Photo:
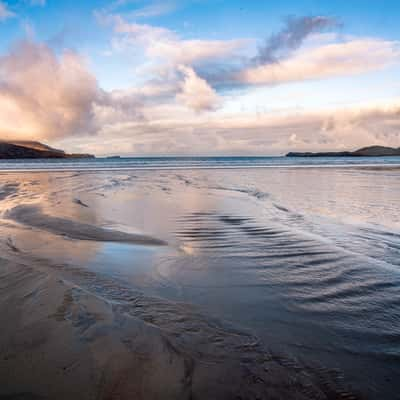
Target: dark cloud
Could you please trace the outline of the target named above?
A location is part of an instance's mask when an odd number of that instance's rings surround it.
[[[258,54],[252,60],[254,64],[262,65],[276,62],[289,56],[291,52],[292,52],[300,47],[308,36],[314,33],[320,32],[326,29],[339,26],[338,21],[334,18],[323,16],[306,16],[300,17],[290,16],[285,19],[286,24],[284,28],[280,31],[272,35],[266,39],[263,45],[259,47]]]

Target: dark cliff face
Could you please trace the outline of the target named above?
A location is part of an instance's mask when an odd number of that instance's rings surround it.
[[[51,158],[93,158],[94,156],[87,154],[68,154],[60,150],[54,149],[46,145],[44,145],[38,142],[10,142],[0,141],[0,159],[28,159]]]
[[[370,146],[351,152],[352,151],[336,152],[319,152],[315,153],[309,152],[291,152],[286,155],[288,157],[363,157],[396,156],[400,156],[400,148],[395,148],[380,146]]]

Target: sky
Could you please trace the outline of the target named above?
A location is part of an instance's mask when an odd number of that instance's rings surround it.
[[[100,155],[279,155],[291,151],[322,151],[352,149],[370,145],[400,146],[400,2],[390,0],[339,0],[335,1],[313,0],[280,1],[260,0],[116,0],[112,1],[38,0],[0,0],[0,140],[38,140],[70,152],[82,152]]]

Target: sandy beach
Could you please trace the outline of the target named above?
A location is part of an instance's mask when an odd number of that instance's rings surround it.
[[[390,252],[361,255],[363,243],[357,244],[359,255],[343,237],[339,222],[343,212],[339,201],[335,210],[338,218],[320,223],[297,197],[298,210],[294,210],[289,195],[282,200],[274,191],[283,179],[287,191],[299,191],[291,179],[295,171],[286,170],[277,175],[247,171],[240,179],[235,172],[219,171],[212,178],[204,171],[81,172],[8,173],[0,175],[1,228],[0,257],[0,399],[373,399],[385,389],[389,400],[395,391],[396,357],[385,356],[386,334],[378,332],[379,340],[367,339],[376,347],[383,345],[377,358],[358,339],[358,331],[350,332],[351,340],[338,329],[362,326],[348,320],[357,304],[360,284],[368,293],[370,281],[395,293],[398,272],[388,278]],[[297,179],[321,180],[320,173],[296,171]],[[379,172],[365,169],[351,172],[364,175],[364,182],[373,180]],[[354,183],[350,174],[340,174],[344,191]],[[302,180],[305,197],[312,195],[314,183]],[[380,257],[383,272],[376,273],[372,267],[374,257]],[[373,296],[362,305],[368,314],[369,300],[374,307],[382,300]],[[349,373],[345,366],[352,366],[366,377]],[[347,287],[346,275],[351,273],[352,287]],[[366,324],[362,335],[373,335]],[[391,324],[382,327],[389,336]],[[316,197],[322,210],[325,200]],[[262,188],[260,176],[269,181]],[[356,234],[346,225],[347,235]],[[355,199],[353,207],[364,206]],[[372,321],[374,331],[381,325]],[[347,310],[342,300],[350,301]],[[318,276],[323,283],[314,283]]]
[[[81,279],[85,286],[79,286],[69,280],[71,272],[57,266],[52,270],[42,261],[29,259],[29,266],[7,258],[2,259],[2,290],[0,311],[3,324],[1,339],[1,356],[0,369],[2,398],[13,399],[77,398],[82,399],[198,399],[265,398],[333,398],[334,389],[330,390],[299,365],[290,365],[290,361],[272,355],[263,350],[255,338],[205,320],[188,306],[172,304],[156,298],[147,298],[126,288],[112,288],[118,291],[118,295],[106,300],[88,291],[91,285],[114,285],[106,281],[98,282],[96,277],[74,270],[73,275],[84,275]]]

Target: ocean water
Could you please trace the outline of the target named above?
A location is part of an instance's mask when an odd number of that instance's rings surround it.
[[[25,171],[38,170],[51,170],[55,171],[74,170],[118,170],[141,169],[177,169],[212,168],[238,168],[275,167],[280,166],[284,167],[297,166],[335,166],[358,165],[400,165],[400,157],[312,157],[308,158],[286,157],[241,157],[149,157],[115,158],[77,159],[44,159],[22,160],[0,160],[0,170],[21,170]]]
[[[48,261],[49,267],[63,265],[68,273],[68,279],[119,304],[125,303],[121,287],[128,288],[157,298],[158,309],[147,308],[146,315],[131,311],[168,333],[181,334],[190,324],[181,313],[183,304],[212,321],[218,320],[256,338],[263,347],[276,354],[284,354],[290,366],[307,365],[321,375],[323,381],[331,379],[365,398],[390,400],[399,398],[400,354],[400,158],[330,158],[329,159],[241,158],[169,158],[74,161],[1,162],[0,169],[19,170],[0,173],[1,233],[15,254],[29,255]],[[160,247],[133,245],[109,241],[79,240],[71,232],[79,229],[79,223],[125,232],[145,234],[166,241],[169,245]],[[17,207],[35,207],[40,226],[29,221],[29,215],[23,220],[11,220],[9,211]],[[99,279],[88,284],[77,270],[92,272]],[[54,217],[71,222],[55,231],[51,226]],[[205,335],[204,341],[213,340],[200,330],[197,334]],[[162,308],[163,300],[169,307]]]

